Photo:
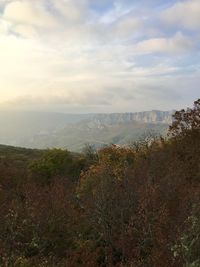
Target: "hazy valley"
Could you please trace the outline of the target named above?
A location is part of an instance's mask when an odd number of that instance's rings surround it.
[[[86,143],[93,145],[98,148],[106,145],[113,144],[125,145],[137,140],[148,134],[164,135],[168,127],[172,120],[172,112],[155,111],[151,111],[132,113],[93,114],[72,114],[56,113],[34,112],[3,112],[0,116],[0,123],[5,126],[0,129],[0,143],[10,145],[31,148],[66,148],[72,151],[81,151]]]

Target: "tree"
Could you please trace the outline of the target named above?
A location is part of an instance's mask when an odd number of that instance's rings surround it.
[[[180,110],[181,111],[176,111],[174,115],[173,116],[173,122],[169,129],[169,134],[174,137],[177,136],[184,136],[188,134],[188,133],[195,132],[200,130],[200,99],[198,99],[198,100],[194,102],[194,106],[193,109],[189,108]]]
[[[56,176],[68,177],[71,181],[77,180],[80,174],[85,165],[85,161],[83,157],[74,156],[73,154],[66,150],[56,149],[50,149],[46,151],[45,150],[44,156],[39,159],[32,162],[29,167],[30,175],[31,179],[32,179],[39,184],[43,185],[51,183],[52,179]]]
[[[131,184],[132,181],[128,179],[127,173],[134,160],[134,152],[128,148],[121,148],[114,145],[110,147],[102,149],[99,153],[99,162],[89,168],[86,172],[81,175],[80,186],[78,191],[81,203],[85,211],[86,219],[91,227],[92,231],[95,232],[96,244],[97,247],[101,246],[101,254],[99,254],[98,261],[107,266],[113,266],[116,264],[125,260],[125,253],[126,247],[125,236],[130,218],[134,213],[136,205],[136,197]]]

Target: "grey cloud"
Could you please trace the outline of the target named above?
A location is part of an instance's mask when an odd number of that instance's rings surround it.
[[[61,105],[61,106],[65,105],[69,105],[73,106],[80,105],[85,106],[85,105],[89,106],[104,105],[102,106],[110,105],[110,103],[107,98],[106,95],[94,94],[93,92],[89,92],[81,96],[70,95],[70,93],[68,96],[64,95],[54,95],[48,96],[50,95],[43,96],[39,96],[27,95],[19,97],[15,97],[15,98],[10,100],[3,103],[5,105],[16,106],[20,107],[25,106],[25,107],[32,106],[40,106],[42,105],[47,107],[53,105]]]
[[[162,13],[161,18],[167,23],[176,26],[182,26],[186,28],[199,31],[200,27],[200,1],[198,0],[187,0],[185,1],[179,1],[169,8]]]

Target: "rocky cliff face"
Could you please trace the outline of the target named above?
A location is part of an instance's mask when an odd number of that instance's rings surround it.
[[[139,122],[143,123],[160,124],[170,124],[172,121],[172,117],[173,111],[162,111],[155,110],[151,111],[148,111],[132,113],[122,113],[102,114],[96,114],[91,117],[91,118],[83,122],[90,128],[98,128],[100,129],[105,127],[106,126],[110,126],[124,123]]]

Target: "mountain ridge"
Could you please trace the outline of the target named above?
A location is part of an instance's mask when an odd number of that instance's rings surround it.
[[[135,112],[115,113],[98,113],[93,115],[92,118],[89,118],[83,122],[87,123],[88,122],[92,127],[91,123],[98,124],[96,125],[104,124],[111,125],[128,122],[132,122],[153,123],[159,123],[170,124],[172,121],[172,116],[174,112],[175,111],[169,111],[151,110],[153,111]]]
[[[0,123],[5,126],[0,129],[0,143],[10,145],[32,148],[37,148],[42,149],[55,147],[71,149],[73,151],[80,151],[86,143],[91,143],[98,147],[102,144],[108,144],[112,143],[121,144],[125,144],[131,140],[133,141],[138,139],[149,131],[155,131],[156,134],[164,134],[169,125],[172,121],[172,117],[173,111],[167,111],[152,110],[152,111],[116,113],[99,113],[83,114],[53,113],[49,116],[50,113],[46,112],[5,112],[0,114]]]

